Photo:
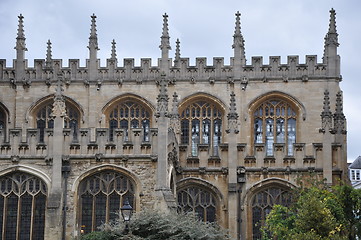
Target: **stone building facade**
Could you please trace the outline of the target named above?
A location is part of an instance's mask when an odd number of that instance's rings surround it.
[[[77,59],[71,59],[66,63],[52,57],[52,43],[48,40],[46,59],[34,60],[34,67],[29,67],[25,56],[26,46],[23,16],[20,14],[16,43],[16,58],[11,67],[7,67],[5,59],[0,61],[0,224],[2,239],[70,239],[95,230],[101,223],[111,221],[127,198],[136,211],[152,208],[192,211],[205,221],[216,221],[229,230],[235,239],[259,239],[261,226],[266,215],[275,203],[288,205],[289,201],[289,190],[297,185],[297,179],[314,175],[332,185],[347,177],[346,154],[346,122],[342,107],[340,59],[337,53],[338,43],[334,10],[332,10],[321,63],[315,55],[306,56],[305,63],[300,63],[298,56],[288,56],[286,64],[281,63],[280,57],[270,56],[268,64],[264,64],[262,57],[252,57],[250,63],[246,65],[245,46],[240,24],[240,13],[236,13],[233,50],[234,55],[226,66],[223,58],[214,58],[211,66],[205,58],[197,58],[194,66],[190,65],[189,59],[180,57],[180,44],[177,39],[174,59],[169,58],[170,38],[168,31],[168,16],[164,14],[160,48],[162,54],[155,66],[150,59],[141,59],[140,66],[135,66],[134,59],[117,60],[116,43],[112,42],[111,55],[103,68],[97,56],[98,48],[95,15],[91,16],[91,30],[89,40],[89,58],[83,68]]]

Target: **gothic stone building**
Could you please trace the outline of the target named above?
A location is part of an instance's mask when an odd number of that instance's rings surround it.
[[[16,58],[10,68],[4,60],[0,60],[0,226],[1,239],[72,239],[82,234],[97,230],[98,226],[113,219],[127,198],[136,212],[152,208],[164,210],[173,209],[195,212],[204,221],[216,222],[228,229],[235,239],[260,239],[260,227],[273,204],[289,204],[289,190],[297,185],[297,179],[314,175],[332,185],[347,175],[346,158],[346,123],[342,108],[342,93],[340,89],[340,59],[337,53],[338,43],[334,10],[330,10],[329,30],[325,36],[324,53],[321,63],[314,55],[305,56],[305,63],[299,63],[299,56],[288,56],[287,63],[281,63],[280,57],[271,56],[268,64],[264,64],[262,57],[252,57],[250,64],[246,64],[245,47],[240,25],[240,14],[236,12],[233,50],[234,54],[227,66],[222,58],[215,58],[210,66],[205,58],[197,58],[194,66],[190,65],[189,58],[181,58],[179,40],[176,44],[174,60],[169,57],[170,45],[168,30],[168,16],[164,14],[160,48],[161,55],[156,66],[149,59],[141,59],[140,66],[134,66],[134,59],[117,60],[115,41],[105,67],[101,66],[97,54],[98,50],[95,15],[91,16],[91,28],[89,40],[89,56],[85,67],[79,65],[79,60],[71,59],[65,63],[52,57],[52,44],[48,41],[46,59],[34,60],[34,67],[29,67],[25,57],[26,45],[23,18],[20,14],[16,42]]]

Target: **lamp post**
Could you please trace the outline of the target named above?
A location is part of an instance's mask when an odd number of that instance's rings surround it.
[[[129,202],[128,198],[126,198],[123,204],[123,205],[120,210],[121,210],[121,214],[124,222],[125,222],[125,225],[124,234],[128,234],[129,230],[129,222],[133,212],[133,208],[132,207],[129,203]]]

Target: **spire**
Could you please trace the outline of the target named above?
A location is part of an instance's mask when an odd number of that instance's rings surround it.
[[[236,107],[236,101],[234,92],[232,91],[230,95],[230,103],[229,112],[227,116],[228,120],[228,129],[226,130],[228,134],[229,133],[232,132],[237,133],[239,132],[238,127],[238,125],[237,121],[239,116],[238,115]]]
[[[165,77],[167,75],[163,74],[161,76],[160,87],[160,91],[157,98],[157,110],[156,117],[167,117],[168,115],[168,100],[169,100],[167,92],[167,85]]]
[[[161,43],[159,47],[161,50],[161,59],[162,57],[161,64],[161,70],[162,72],[166,72],[167,71],[169,67],[168,65],[169,53],[170,48],[171,50],[169,39],[170,39],[168,31],[168,15],[165,13],[163,16],[163,27],[161,39]]]
[[[92,60],[96,60],[97,58],[97,50],[99,50],[98,45],[98,40],[96,31],[96,17],[94,13],[91,17],[91,30],[89,40],[89,45],[88,47],[90,51],[90,57],[88,57]]]
[[[52,56],[52,44],[50,40],[50,38],[47,42],[47,47],[46,58],[45,67],[47,68],[51,68]]]
[[[117,60],[116,47],[116,43],[114,39],[113,40],[111,43],[112,44],[111,57],[110,59],[113,60]]]
[[[322,127],[320,130],[320,132],[324,133],[332,128],[332,113],[330,109],[329,91],[327,90],[325,90],[324,95],[323,110],[321,114]]]
[[[343,109],[342,94],[340,90],[336,95],[336,105],[335,112],[333,115],[334,121],[334,125],[333,132],[336,134],[346,134],[346,118],[343,112]]]
[[[233,43],[232,47],[234,50],[234,56],[235,64],[238,63],[239,65],[239,62],[242,66],[245,65],[245,50],[244,39],[241,32],[241,28],[240,17],[241,15],[238,10],[236,14],[235,13],[236,19],[235,28],[235,32],[233,36]]]
[[[165,13],[163,16],[163,26],[161,40],[161,45],[159,46],[162,51],[167,51],[171,49],[169,41],[170,37],[169,38],[168,27],[168,15]]]
[[[338,78],[339,72],[339,57],[337,54],[337,48],[339,45],[338,38],[338,34],[336,28],[336,13],[334,9],[330,9],[330,15],[329,28],[327,33],[324,39],[325,40],[324,44],[324,48],[323,63],[328,65],[328,75],[333,76],[337,76]]]
[[[27,51],[25,40],[26,40],[24,32],[24,24],[23,20],[24,18],[21,13],[18,17],[18,28],[17,33],[16,44],[15,48],[17,53],[17,59],[20,60],[24,60],[25,56],[25,51]]]
[[[180,42],[178,38],[177,37],[176,45],[175,58],[174,63],[174,67],[180,67]]]

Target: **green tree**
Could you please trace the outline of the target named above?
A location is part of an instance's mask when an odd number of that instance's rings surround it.
[[[266,221],[266,225],[264,229],[264,239],[274,239],[283,240],[292,239],[299,240],[303,239],[318,240],[337,240],[346,239],[355,240],[356,236],[361,237],[361,190],[356,190],[349,186],[345,185],[337,186],[331,189],[324,185],[314,184],[309,188],[300,188],[295,190],[294,198],[294,202],[289,208],[282,206],[276,205],[268,216]]]
[[[166,213],[157,211],[146,211],[135,214],[129,224],[129,234],[124,235],[125,224],[120,220],[102,227],[102,231],[98,235],[93,233],[88,234],[82,237],[81,240],[91,240],[95,239],[100,240],[226,240],[230,239],[226,232],[217,225],[213,223],[208,223],[201,221],[195,216],[192,214],[178,214],[175,212]],[[94,234],[94,236],[89,236],[87,235]]]

